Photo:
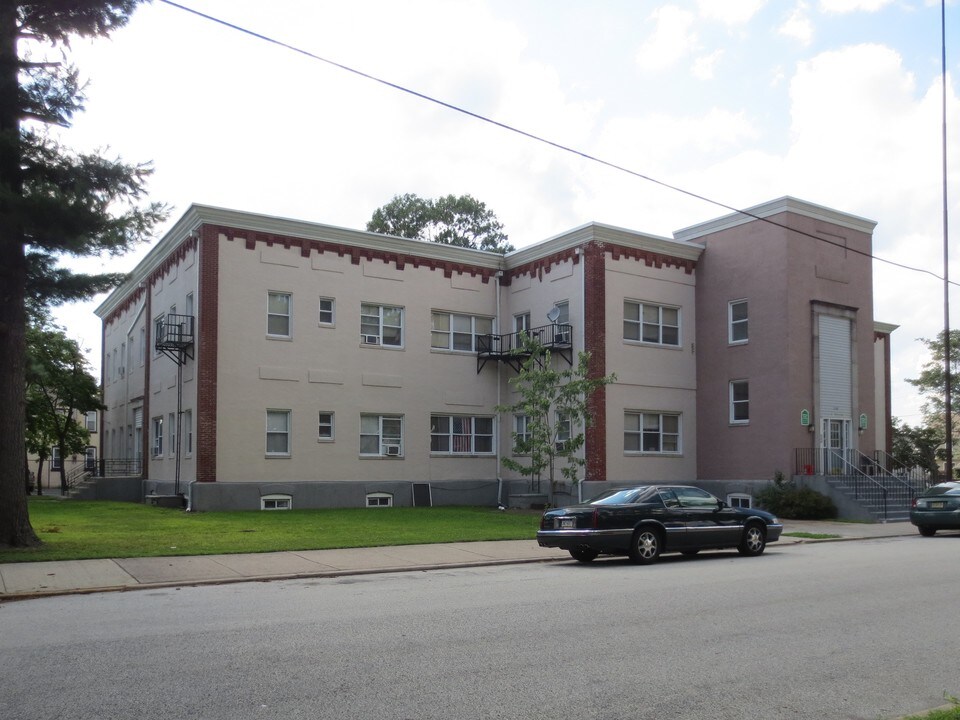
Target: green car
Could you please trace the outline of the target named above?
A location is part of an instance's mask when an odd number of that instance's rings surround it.
[[[929,488],[921,495],[913,500],[910,512],[910,520],[918,529],[921,535],[928,537],[932,536],[939,530],[960,530],[960,482],[945,482]]]

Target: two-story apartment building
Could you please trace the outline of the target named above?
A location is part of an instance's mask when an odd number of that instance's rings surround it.
[[[682,230],[671,239],[594,223],[504,255],[204,206],[192,206],[97,310],[103,322],[103,457],[141,459],[146,492],[183,493],[195,509],[433,504],[496,504],[531,488],[500,463],[527,419],[496,410],[513,400],[509,379],[517,372],[506,350],[521,331],[540,333],[556,349],[552,361],[564,364],[586,349],[594,374],[617,376],[594,400],[594,423],[586,429],[584,484],[569,492],[587,495],[603,485],[652,480],[699,483],[743,502],[778,470],[791,474],[800,448],[885,449],[889,415],[889,326],[875,325],[872,314],[871,238],[874,222],[786,197],[735,215]]]

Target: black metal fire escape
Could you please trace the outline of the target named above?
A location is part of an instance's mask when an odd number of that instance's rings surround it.
[[[556,354],[564,359],[572,366],[573,355],[572,344],[572,325],[565,323],[556,323],[503,335],[488,334],[477,337],[477,373],[479,374],[488,361],[504,362],[519,373],[523,364],[532,353],[528,339],[535,340],[533,344],[552,354]],[[540,354],[537,358],[539,364],[543,367],[545,354]]]
[[[175,450],[175,479],[174,494],[180,496],[181,442],[183,367],[188,359],[194,359],[194,333],[195,321],[192,315],[167,314],[158,319],[155,324],[155,348],[175,362],[177,366],[177,404],[176,425],[174,438]]]

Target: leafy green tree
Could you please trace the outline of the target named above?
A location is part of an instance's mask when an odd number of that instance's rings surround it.
[[[895,460],[906,468],[918,467],[927,470],[932,476],[936,476],[939,471],[938,458],[942,459],[943,429],[927,426],[912,427],[894,417],[893,422],[892,455]]]
[[[61,458],[84,452],[89,440],[89,432],[77,420],[78,415],[103,408],[97,381],[90,372],[84,353],[77,342],[69,338],[61,328],[49,325],[40,327],[30,326],[27,332],[27,437],[35,439],[52,438],[57,447]],[[60,463],[61,488],[66,489],[66,464]]]
[[[936,339],[921,339],[930,353],[930,359],[923,365],[919,376],[906,381],[917,388],[924,401],[922,408],[925,427],[939,434],[942,444],[945,437],[945,398],[946,376],[945,366],[946,332],[941,330]],[[950,330],[950,344],[951,404],[953,418],[952,429],[953,447],[960,447],[960,435],[958,435],[958,401],[960,401],[960,330]],[[938,457],[945,460],[945,453],[939,452]]]
[[[548,500],[552,505],[557,458],[563,459],[562,477],[573,484],[579,481],[579,473],[586,461],[579,453],[585,442],[585,429],[592,422],[591,400],[604,386],[615,381],[615,375],[600,377],[590,376],[590,353],[579,352],[575,367],[555,369],[550,351],[534,336],[523,335],[523,345],[517,353],[524,357],[517,376],[510,379],[509,384],[518,395],[515,403],[497,406],[497,411],[525,418],[525,433],[512,432],[515,453],[526,457],[522,461],[509,457],[502,457],[503,466],[535,481],[547,480]]]
[[[84,107],[79,71],[68,63],[48,59],[66,51],[71,37],[105,37],[125,24],[141,0],[39,0],[35,2],[0,2],[0,408],[0,546],[23,547],[40,543],[29,522],[23,479],[25,451],[25,344],[27,311],[91,296],[116,286],[124,277],[116,273],[82,274],[57,265],[59,256],[120,255],[148,236],[150,229],[167,214],[164,206],[144,202],[145,182],[152,170],[148,165],[132,165],[97,154],[77,154],[61,146],[45,129],[51,126],[69,127],[72,117]]]
[[[413,193],[396,196],[388,203],[374,212],[366,227],[368,231],[500,253],[504,254],[513,250],[500,222],[493,211],[487,208],[485,204],[469,195],[457,196],[449,195],[432,200],[421,198]]]

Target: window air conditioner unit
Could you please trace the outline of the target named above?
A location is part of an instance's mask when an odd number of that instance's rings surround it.
[[[400,456],[401,447],[398,445],[386,445],[384,449],[387,456]]]
[[[375,335],[362,335],[362,344],[378,345],[380,344],[380,340],[379,336]]]

